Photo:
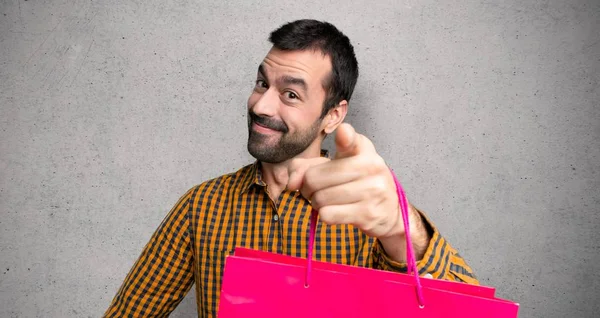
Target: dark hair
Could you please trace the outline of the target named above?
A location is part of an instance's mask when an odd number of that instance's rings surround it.
[[[322,118],[337,104],[344,99],[349,101],[351,97],[358,78],[358,65],[353,48],[348,37],[341,32],[332,24],[315,20],[304,19],[291,22],[283,25],[270,34],[269,41],[273,44],[275,48],[282,50],[317,50],[330,57],[332,65],[332,70],[330,75],[323,84],[327,94],[322,113]]]

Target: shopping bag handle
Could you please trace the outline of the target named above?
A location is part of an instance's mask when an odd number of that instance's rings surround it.
[[[312,257],[314,245],[315,238],[316,228],[318,217],[318,210],[313,208],[311,212],[310,223],[310,227],[308,247],[307,256],[307,265],[305,271],[305,279],[304,288],[308,288],[310,284],[310,278],[312,271]]]
[[[405,194],[401,185],[394,173],[392,169],[390,169],[396,188],[405,231],[407,256],[407,272],[410,276],[411,272],[415,278],[417,299],[420,308],[424,308],[425,305],[419,275],[416,264],[416,260],[414,255],[414,251],[410,235],[408,204]],[[309,238],[307,256],[307,264],[305,274],[305,282],[304,287],[307,288],[310,286],[310,280],[312,269],[312,256],[314,247],[314,243],[318,218],[318,210],[312,209],[311,213]]]
[[[422,287],[420,282],[419,273],[417,269],[416,260],[410,234],[409,217],[408,213],[409,213],[408,203],[403,189],[392,169],[390,169],[392,176],[396,186],[396,191],[398,196],[404,225],[406,242],[407,258],[407,273],[411,275],[411,270],[415,278],[417,298],[420,308],[424,308],[424,304],[425,305],[422,291]]]

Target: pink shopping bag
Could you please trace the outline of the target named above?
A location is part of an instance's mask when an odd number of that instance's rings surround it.
[[[241,248],[236,249],[235,254],[227,257],[224,272],[218,314],[219,318],[240,317],[374,317],[382,318],[401,317],[415,317],[512,318],[517,317],[519,304],[494,297],[494,288],[448,281],[420,278],[417,272],[411,242],[407,239],[407,258],[409,266],[409,274],[395,273],[371,269],[316,261],[312,261],[312,250],[317,214],[314,210],[311,219],[311,227],[309,247],[309,254],[306,259]],[[400,185],[396,179],[396,185],[405,227],[408,230],[407,203]]]

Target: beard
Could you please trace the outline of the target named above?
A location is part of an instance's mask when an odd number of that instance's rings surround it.
[[[266,117],[258,116],[249,110],[248,117],[249,136],[247,148],[249,152],[253,157],[262,162],[274,164],[280,163],[296,156],[306,150],[319,135],[319,127],[322,119],[316,120],[311,126],[304,130],[290,133],[287,125],[282,121]],[[263,126],[280,132],[279,136],[262,134],[253,130],[252,126],[254,122]]]

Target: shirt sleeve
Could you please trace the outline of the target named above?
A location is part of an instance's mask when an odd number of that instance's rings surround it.
[[[433,224],[423,213],[419,211],[423,220],[432,231],[431,240],[422,259],[416,263],[420,276],[430,274],[433,278],[437,279],[457,281],[477,285],[479,285],[479,281],[474,274],[472,269],[466,262],[438,231]],[[407,264],[394,261],[386,253],[380,241],[376,240],[372,249],[373,267],[382,270],[407,273]]]
[[[165,218],[152,236],[126,277],[103,317],[166,317],[176,308],[190,289],[193,283],[193,277],[192,252],[190,242],[188,213],[191,194],[191,190],[182,197]]]

